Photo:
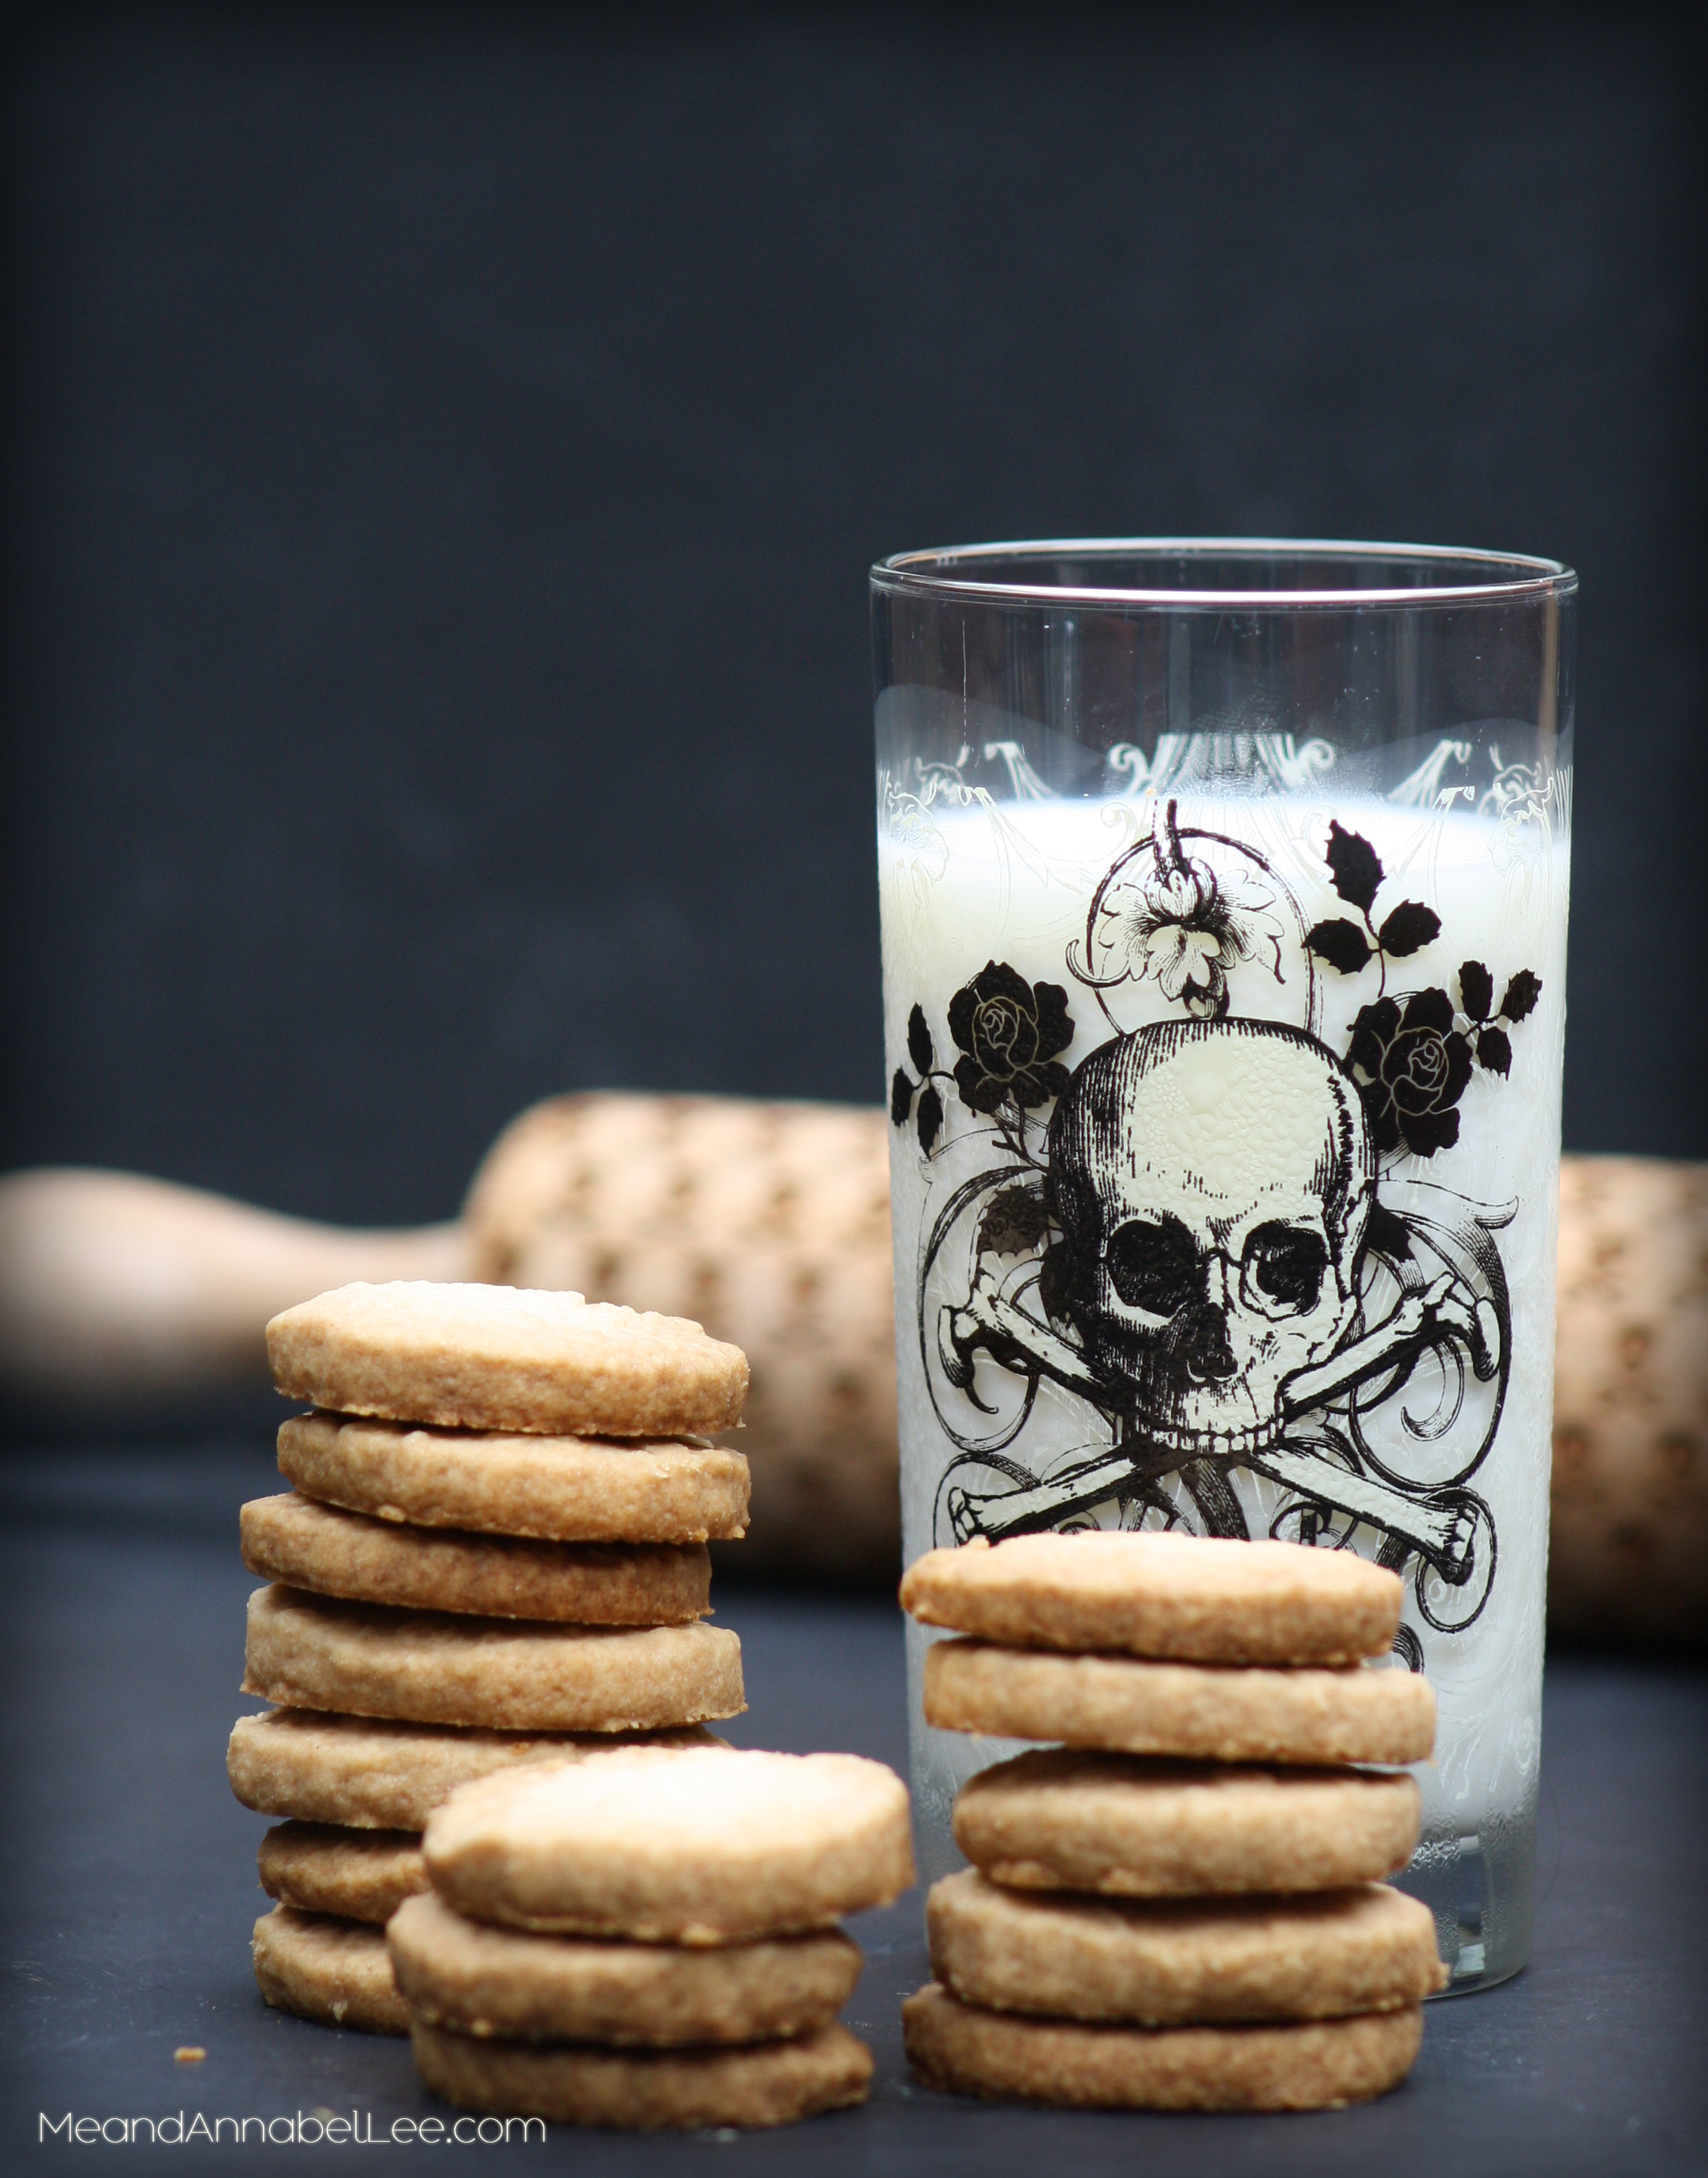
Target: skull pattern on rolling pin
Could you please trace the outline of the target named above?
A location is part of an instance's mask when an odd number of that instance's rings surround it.
[[[467,1210],[475,1277],[524,1286],[578,1290],[589,1298],[693,1319],[749,1354],[753,1376],[742,1430],[729,1440],[748,1456],[754,1476],[751,1527],[739,1554],[743,1568],[852,1580],[895,1578],[900,1551],[888,1149],[882,1114],[856,1108],[728,1098],[589,1093],[554,1098],[524,1113],[497,1141],[474,1179]]]

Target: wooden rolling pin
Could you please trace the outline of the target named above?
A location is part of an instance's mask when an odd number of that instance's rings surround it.
[[[1562,1160],[1549,1607],[1550,1631],[1584,1639],[1700,1648],[1708,1639],[1708,1166],[1630,1158],[1578,1157]]]
[[[479,1168],[460,1223],[404,1232],[357,1232],[278,1217],[208,1195],[113,1174],[43,1171],[0,1179],[0,1386],[63,1409],[164,1399],[266,1380],[260,1326],[282,1306],[352,1278],[463,1277],[579,1291],[695,1318],[749,1353],[754,1383],[741,1443],[754,1465],[753,1524],[741,1557],[753,1571],[846,1580],[888,1580],[899,1558],[886,1119],[881,1110],[714,1098],[591,1094],[554,1099],[526,1113],[502,1134]],[[1708,1167],[1581,1157],[1564,1161],[1551,1624],[1576,1636],[1695,1644],[1708,1638]]]
[[[478,1172],[461,1222],[409,1231],[357,1231],[282,1217],[211,1194],[116,1173],[38,1169],[0,1178],[0,1387],[29,1411],[112,1420],[267,1381],[261,1329],[269,1316],[311,1294],[357,1278],[460,1278],[564,1289],[697,1319],[748,1352],[754,1376],[740,1444],[754,1467],[754,1512],[739,1562],[753,1572],[844,1580],[892,1580],[900,1563],[886,1123],[878,1110],[731,1099],[589,1094],[553,1100],[526,1113],[501,1136]]]

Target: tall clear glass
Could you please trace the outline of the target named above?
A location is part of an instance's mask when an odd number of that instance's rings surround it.
[[[1490,1985],[1522,1967],[1530,1943],[1548,1504],[1557,1195],[1568,873],[1574,576],[1553,561],[1405,546],[1173,539],[1019,544],[902,555],[873,570],[879,829],[892,1168],[905,1553],[1045,1529],[1161,1528],[1355,1550],[1400,1572],[1407,1598],[1393,1667],[1426,1670],[1440,1699],[1437,1754],[1421,1771],[1425,1835],[1405,1883],[1432,1906],[1456,1991]],[[957,1864],[948,1817],[961,1782],[1013,1748],[925,1727],[918,1694],[928,1630],[910,1629],[913,1776],[928,1876]]]

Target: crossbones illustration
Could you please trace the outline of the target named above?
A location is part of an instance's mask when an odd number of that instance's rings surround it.
[[[1385,1530],[1390,1562],[1415,1551],[1450,1585],[1470,1580],[1480,1502],[1463,1490],[1410,1492],[1331,1453],[1328,1411],[1362,1394],[1392,1395],[1426,1352],[1453,1349],[1484,1383],[1503,1368],[1503,1327],[1494,1305],[1450,1267],[1429,1278],[1409,1264],[1398,1302],[1379,1324],[1363,1326],[1359,1272],[1376,1200],[1377,1158],[1358,1092],[1332,1051],[1306,1032],[1273,1022],[1227,1019],[1163,1022],[1114,1038],[1081,1063],[1052,1115],[1043,1189],[1054,1238],[1046,1253],[1004,1271],[986,1254],[975,1260],[966,1298],[937,1309],[934,1346],[944,1377],[977,1407],[976,1359],[1082,1397],[1114,1425],[1117,1440],[1046,1480],[982,1493],[951,1486],[944,1506],[957,1542],[1048,1529],[1180,1469],[1248,1468],[1310,1502]]]

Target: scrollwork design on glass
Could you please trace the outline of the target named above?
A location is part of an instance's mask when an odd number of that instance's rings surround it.
[[[1182,824],[1172,801],[1103,875],[1066,966],[1116,1032],[1068,1069],[1076,1026],[1069,991],[994,959],[954,995],[939,1028],[914,1004],[890,1108],[930,1164],[955,1148],[961,1172],[923,1236],[916,1295],[920,1356],[934,1409],[953,1449],[935,1492],[935,1540],[944,1543],[1092,1524],[1179,1527],[1224,1537],[1250,1535],[1250,1506],[1231,1479],[1243,1470],[1268,1484],[1267,1531],[1322,1547],[1360,1547],[1411,1577],[1421,1622],[1441,1634],[1461,1632],[1486,1608],[1499,1556],[1492,1515],[1473,1481],[1497,1438],[1511,1369],[1512,1311],[1497,1238],[1516,1207],[1481,1205],[1422,1177],[1420,1168],[1457,1141],[1463,1099],[1478,1075],[1497,1087],[1513,1068],[1513,1032],[1535,1011],[1541,984],[1524,966],[1503,972],[1467,959],[1448,988],[1388,989],[1390,971],[1442,938],[1442,917],[1423,900],[1383,896],[1388,876],[1370,841],[1333,822],[1322,850],[1328,881],[1350,913],[1309,926],[1290,888],[1253,845]],[[1319,1032],[1318,969],[1376,982],[1338,1051]],[[1085,1415],[1085,1441],[1032,1464],[1019,1452],[1043,1394]],[[1254,969],[1297,1006],[1291,1022],[1236,1011],[1232,977]],[[1168,1015],[1125,1026],[1109,1010],[1114,989],[1144,982]]]

